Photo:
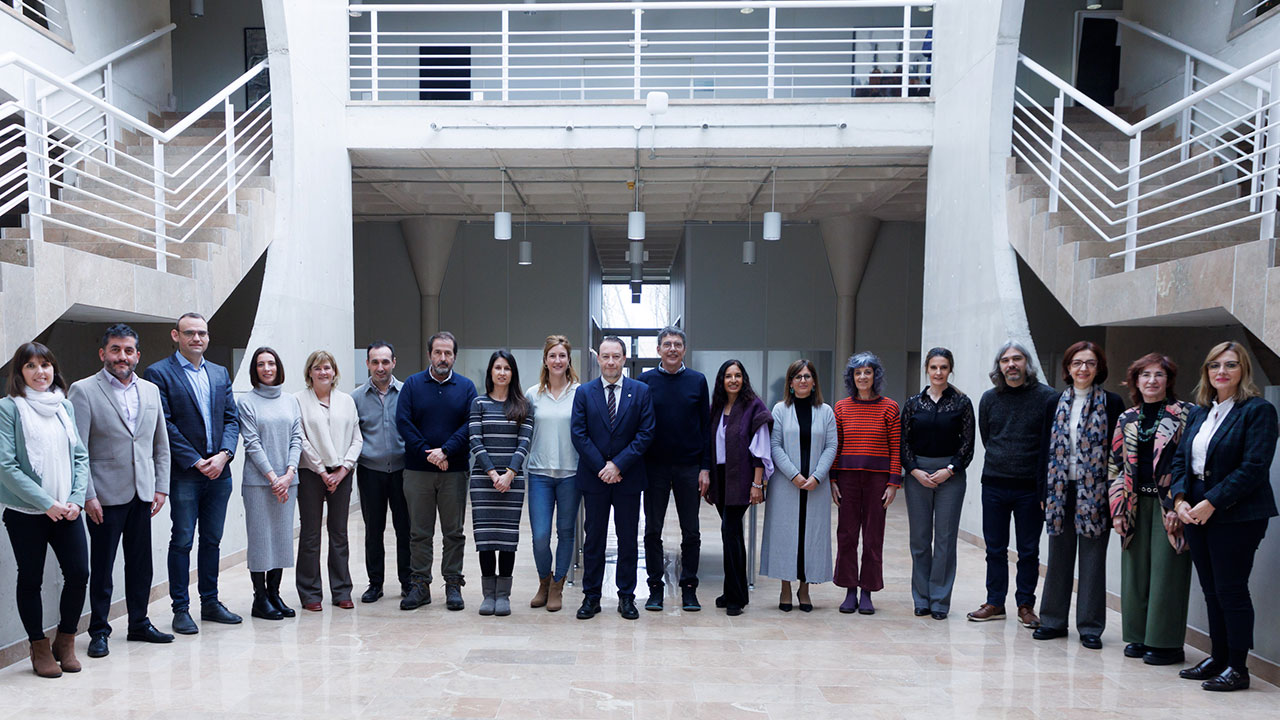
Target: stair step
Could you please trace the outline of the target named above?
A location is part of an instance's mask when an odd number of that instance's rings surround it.
[[[0,262],[25,266],[31,266],[30,242],[29,238],[0,236]]]

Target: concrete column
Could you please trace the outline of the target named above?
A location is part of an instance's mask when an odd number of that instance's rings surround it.
[[[854,351],[856,296],[879,230],[880,220],[874,217],[845,215],[822,219],[819,224],[837,296],[836,320],[835,364],[838,371],[843,372],[844,364]]]
[[[451,250],[456,236],[458,223],[457,219],[430,217],[416,217],[399,222],[421,296],[422,354],[424,365],[429,361],[430,349],[426,344],[430,337],[441,329],[439,323],[439,299]]]

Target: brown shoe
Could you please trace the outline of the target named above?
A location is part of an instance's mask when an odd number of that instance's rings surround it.
[[[41,677],[50,678],[57,678],[62,676],[62,670],[53,655],[50,642],[46,637],[30,643],[31,660],[35,674]]]
[[[968,620],[975,622],[983,622],[995,620],[1001,620],[1006,618],[1005,607],[983,603],[978,609],[967,614]]]
[[[537,591],[530,603],[530,608],[539,608],[545,606],[548,601],[549,586],[551,581],[552,575],[548,573],[548,576],[540,578],[539,586]]]
[[[563,577],[561,580],[549,583],[546,604],[546,609],[550,612],[559,612],[562,608],[562,596],[565,580]]]
[[[1023,627],[1032,629],[1039,628],[1041,624],[1040,619],[1035,613],[1031,605],[1020,605],[1017,612],[1019,621]]]
[[[52,656],[60,663],[63,672],[74,673],[81,671],[82,667],[75,653],[75,634],[69,634],[58,631],[51,647]]]

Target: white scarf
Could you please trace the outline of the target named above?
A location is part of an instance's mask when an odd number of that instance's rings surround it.
[[[40,479],[44,490],[58,502],[66,502],[70,496],[72,483],[71,451],[79,441],[78,433],[63,405],[64,396],[61,390],[55,387],[51,391],[39,392],[27,386],[23,396],[14,398],[22,425],[27,455],[33,470]],[[48,418],[56,418],[61,424],[63,433],[51,434]]]

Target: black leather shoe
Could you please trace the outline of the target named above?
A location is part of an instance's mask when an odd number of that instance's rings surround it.
[[[361,602],[366,604],[375,602],[384,596],[382,585],[375,585],[371,584],[361,596]]]
[[[1082,635],[1080,638],[1080,642],[1083,647],[1090,649],[1098,650],[1102,648],[1103,644],[1100,636],[1089,634],[1091,635]]]
[[[739,616],[743,614],[743,608],[736,606],[726,606],[726,616]]]
[[[619,598],[618,608],[618,612],[624,619],[631,620],[638,619],[639,613],[633,598],[627,597]]]
[[[933,611],[931,614],[931,619],[940,621],[947,619],[949,613],[940,611]]]
[[[1065,628],[1061,629],[1050,628],[1042,625],[1041,627],[1036,628],[1032,634],[1033,639],[1038,640],[1048,640],[1066,637],[1069,633]]]
[[[149,643],[162,644],[172,643],[175,639],[172,634],[162,632],[149,623],[145,627],[138,629],[128,631],[126,638],[129,641],[145,642]],[[105,635],[103,639],[105,642]]]
[[[650,587],[650,594],[644,606],[646,611],[663,611],[663,599],[664,587],[661,585],[654,585]]]
[[[206,621],[230,625],[242,623],[242,617],[231,612],[220,602],[216,602],[206,605],[202,605],[201,612],[201,618]]]
[[[108,636],[104,634],[92,636],[88,646],[87,655],[91,658],[99,658],[106,657],[109,653]]]
[[[459,611],[465,609],[465,604],[461,592],[461,585],[456,583],[446,583],[446,608],[451,611]]]
[[[1216,676],[1222,672],[1227,667],[1225,662],[1218,662],[1212,657],[1207,657],[1196,665],[1190,668],[1184,668],[1179,673],[1179,677],[1183,679],[1196,680],[1207,680]]]
[[[408,593],[401,599],[400,606],[401,610],[413,610],[431,603],[430,585],[425,579],[415,579],[410,585],[408,589]]]
[[[1207,680],[1202,683],[1202,688],[1207,691],[1224,692],[1246,689],[1250,687],[1250,677],[1247,669],[1238,670],[1228,666],[1218,675]]]
[[[682,610],[688,612],[696,612],[701,610],[701,606],[696,595],[696,588],[687,586],[682,588]]]
[[[1123,653],[1125,657],[1132,658],[1142,658],[1151,648],[1142,643],[1134,643],[1128,643],[1125,647]]]
[[[1179,664],[1185,661],[1185,651],[1181,648],[1148,648],[1147,652],[1142,656],[1144,664],[1160,666],[1175,664]]]
[[[198,633],[198,627],[191,616],[189,612],[184,610],[175,612],[172,623],[172,627],[175,633],[186,635],[193,635]]]
[[[726,608],[726,604],[725,597],[722,595],[716,598],[714,602],[716,608],[721,609]]]
[[[601,612],[601,607],[598,599],[584,598],[582,604],[576,614],[577,619],[582,620],[587,620],[592,618]]]
[[[930,614],[930,610],[927,608],[918,607],[913,610],[915,617],[922,617]]]

